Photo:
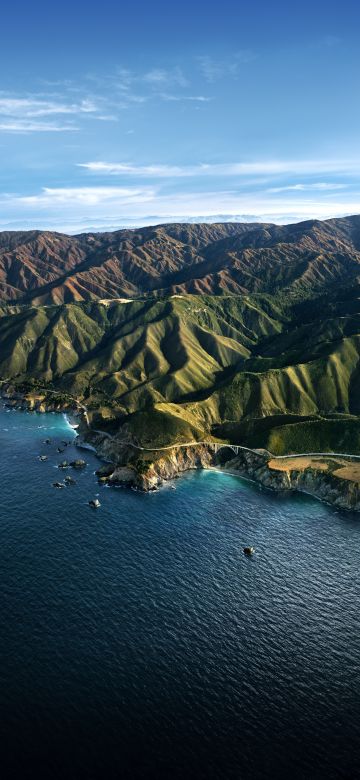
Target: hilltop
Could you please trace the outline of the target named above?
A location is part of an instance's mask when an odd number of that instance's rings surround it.
[[[251,446],[264,447],[275,453],[314,451],[337,451],[360,452],[360,285],[354,282],[346,285],[334,285],[323,292],[292,299],[282,293],[210,296],[202,295],[177,295],[160,298],[148,297],[132,301],[106,300],[43,306],[20,305],[2,306],[0,320],[0,375],[3,385],[31,395],[41,390],[44,404],[56,393],[87,404],[92,426],[148,446],[215,437]]]
[[[360,215],[324,221],[313,220],[286,226],[254,223],[172,224],[132,230],[127,229],[108,233],[91,233],[74,236],[38,231],[0,233],[0,301],[37,305],[44,305],[113,298],[135,298],[147,295],[162,297],[173,294],[241,295],[248,293],[272,293],[284,291],[299,295],[322,291],[339,282],[359,279],[360,268]]]
[[[73,237],[38,231],[0,234],[0,380],[3,394],[36,408],[61,408],[87,404],[94,445],[126,463],[130,453],[122,445],[131,442],[149,448],[216,439],[282,454],[301,452],[360,452],[360,215],[321,222],[315,220],[287,226],[236,223],[185,225],[178,224]]]

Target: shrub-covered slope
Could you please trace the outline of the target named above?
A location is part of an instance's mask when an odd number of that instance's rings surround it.
[[[163,443],[215,435],[244,443],[269,447],[278,452],[322,448],[332,450],[342,431],[347,448],[354,432],[354,452],[358,449],[358,428],[352,426],[360,412],[360,290],[354,284],[311,298],[291,302],[282,295],[206,296],[174,296],[163,299],[150,298],[127,302],[93,302],[44,306],[14,306],[2,308],[0,320],[0,378],[22,386],[30,380],[39,386],[66,392],[87,404],[97,425],[113,431],[124,424],[142,441],[150,441],[152,425],[158,441],[163,437]]]

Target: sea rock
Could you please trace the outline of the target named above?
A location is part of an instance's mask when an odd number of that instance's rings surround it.
[[[111,476],[114,472],[114,468],[113,464],[105,464],[96,470],[96,474],[99,478],[103,478],[103,477],[107,478]]]
[[[89,429],[81,431],[80,444],[93,447],[99,456],[110,463],[98,470],[99,478],[105,477],[108,485],[128,485],[135,489],[149,491],[160,486],[167,480],[178,478],[181,473],[191,469],[207,468],[216,465],[214,447],[206,444],[175,446],[171,449],[148,452],[141,452],[128,441],[115,435],[110,435]],[[340,479],[329,472],[324,472],[310,468],[303,470],[294,469],[281,471],[272,469],[268,465],[273,455],[265,450],[252,450],[244,448],[222,468],[233,471],[256,482],[262,487],[280,492],[297,490],[308,493],[342,509],[360,512],[360,485],[345,479]]]
[[[127,486],[134,486],[136,481],[136,475],[133,469],[129,467],[125,466],[119,466],[115,468],[113,466],[111,476],[106,478],[105,477],[107,484],[112,485]]]
[[[69,465],[73,468],[77,470],[80,470],[86,467],[86,461],[81,459],[77,459],[73,461],[71,461]]]

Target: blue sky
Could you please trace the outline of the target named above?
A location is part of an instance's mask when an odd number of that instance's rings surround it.
[[[2,45],[0,53],[0,152],[1,156],[0,229],[39,228],[71,232],[184,219],[232,218],[287,222],[314,217],[322,218],[360,212],[360,103],[358,94],[360,55],[360,9],[356,2],[231,2],[157,2],[89,3],[64,0],[61,4],[14,2],[2,8]]]

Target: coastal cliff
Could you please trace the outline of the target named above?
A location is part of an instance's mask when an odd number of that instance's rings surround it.
[[[101,459],[108,463],[99,469],[98,474],[101,479],[111,485],[129,485],[143,491],[155,490],[166,481],[177,478],[183,472],[194,469],[207,468],[212,467],[214,460],[214,454],[207,444],[175,446],[164,450],[143,450],[130,440],[119,439],[115,436],[85,428],[84,423],[80,428],[78,443],[79,447],[92,447]]]
[[[249,450],[242,450],[238,456],[228,463],[225,467],[246,477],[265,487],[278,492],[289,491],[297,491],[306,493],[344,510],[360,511],[360,484],[357,480],[341,474],[337,475],[337,471],[345,470],[344,466],[340,465],[337,459],[329,457],[315,458],[308,459],[310,464],[303,467],[299,459],[288,458],[287,465],[283,466],[283,461],[275,459],[268,453],[259,453]],[[354,466],[359,469],[358,462]],[[351,459],[347,464],[352,464]]]
[[[242,449],[236,457],[231,457],[230,449],[226,452],[230,458],[221,464],[220,454],[216,455],[212,444],[178,445],[168,449],[148,451],[142,450],[130,441],[118,440],[116,436],[112,437],[108,434],[84,429],[84,425],[78,442],[78,446],[93,447],[101,459],[109,462],[98,470],[99,479],[111,485],[129,485],[140,490],[147,491],[156,489],[166,481],[177,478],[186,471],[193,469],[215,468],[247,478],[268,489],[278,492],[298,491],[306,493],[344,510],[360,512],[360,461],[344,460],[330,456],[314,457],[306,459],[289,458],[285,460],[275,458],[265,450]]]
[[[161,449],[146,449],[135,443],[132,435],[124,425],[120,436],[93,429],[88,423],[82,409],[76,406],[73,398],[51,392],[21,392],[10,384],[3,382],[0,395],[8,407],[30,411],[47,412],[67,412],[79,426],[77,447],[93,449],[104,463],[97,471],[99,480],[110,485],[126,485],[145,492],[158,489],[164,482],[177,478],[184,472],[195,469],[217,468],[241,476],[275,492],[296,491],[303,492],[344,510],[360,512],[360,462],[348,456],[314,456],[275,458],[269,451],[242,448],[237,456],[233,458],[229,447],[225,461],[215,453],[213,443],[180,444]]]

